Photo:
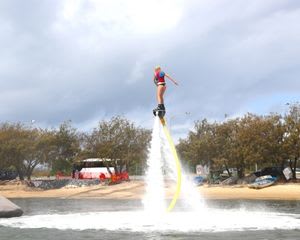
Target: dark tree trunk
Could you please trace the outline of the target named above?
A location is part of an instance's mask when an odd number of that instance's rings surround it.
[[[245,174],[244,172],[244,168],[242,167],[241,167],[237,169],[237,173],[239,178],[243,178]]]
[[[18,173],[20,180],[23,181],[24,179],[24,173],[22,169],[18,167],[16,167],[16,169]]]
[[[109,166],[106,165],[107,170],[109,173],[111,177],[113,175],[111,171]]]
[[[228,166],[225,162],[224,166],[225,164],[225,168],[230,178],[232,175],[232,174],[229,170]]]
[[[293,179],[295,175],[295,171],[294,171],[292,162],[290,159],[289,164],[289,166],[292,171]]]
[[[284,169],[285,161],[284,159],[282,162],[281,160],[281,170],[283,170]]]
[[[26,169],[26,176],[28,180],[31,180],[31,176],[33,172],[33,171],[37,164],[32,164],[31,166],[31,163],[28,163],[28,165]]]
[[[33,169],[35,168],[29,168],[26,173],[27,179],[30,180],[31,180],[31,176],[33,172]]]
[[[296,173],[297,163],[298,157],[295,157],[293,166],[292,171],[293,175],[293,179],[296,179]]]

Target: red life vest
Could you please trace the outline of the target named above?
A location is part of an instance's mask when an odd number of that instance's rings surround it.
[[[155,81],[156,85],[166,84],[165,83],[165,78],[164,80],[165,74],[165,73],[161,71],[159,71],[155,73]]]

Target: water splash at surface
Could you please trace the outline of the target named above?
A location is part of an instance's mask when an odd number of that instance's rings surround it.
[[[211,209],[208,214],[201,214],[193,212],[178,212],[164,213],[158,218],[143,211],[119,212],[94,212],[82,213],[60,214],[25,216],[18,218],[4,219],[0,219],[0,226],[18,228],[47,228],[65,230],[70,229],[75,230],[100,229],[112,231],[147,232],[155,231],[160,232],[209,232],[246,231],[268,230],[283,229],[287,230],[300,228],[300,214],[293,214],[257,211],[229,210],[219,210]]]
[[[145,197],[143,202],[144,204],[145,210],[152,213],[165,211],[165,203],[164,199],[165,191],[164,180],[170,185],[176,185],[177,179],[177,172],[175,160],[171,150],[170,144],[163,130],[158,117],[156,117],[154,123],[152,134],[152,138],[150,150],[147,162],[148,169],[146,175],[145,181],[146,185],[146,192]],[[186,208],[195,211],[204,211],[204,204],[203,200],[198,191],[192,182],[188,180],[188,176],[182,173],[182,184],[181,193],[180,197]]]

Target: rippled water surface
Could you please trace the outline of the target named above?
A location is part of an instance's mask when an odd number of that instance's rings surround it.
[[[258,201],[216,200],[207,202],[205,208],[198,212],[186,210],[184,206],[179,204],[172,213],[153,214],[144,212],[141,201],[127,200],[102,200],[94,199],[90,200],[52,199],[11,199],[25,211],[24,216],[18,218],[0,219],[0,239],[44,239],[64,239],[68,240],[83,239],[229,239],[300,239],[300,202],[294,201]]]

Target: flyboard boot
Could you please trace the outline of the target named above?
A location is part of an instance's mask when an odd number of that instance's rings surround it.
[[[159,116],[157,117],[162,118],[164,117],[166,112],[164,104],[158,104],[158,107],[154,109],[153,108],[153,112],[154,116]]]

